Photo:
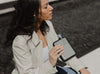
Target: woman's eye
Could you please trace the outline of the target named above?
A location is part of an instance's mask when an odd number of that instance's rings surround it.
[[[47,5],[46,7],[43,8],[47,9]]]

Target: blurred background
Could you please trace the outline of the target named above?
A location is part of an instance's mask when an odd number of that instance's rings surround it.
[[[100,68],[98,64],[100,64],[98,58],[100,57],[99,53],[100,51],[100,30],[100,0],[49,0],[50,4],[54,7],[53,18],[51,21],[52,21],[56,32],[61,34],[65,37],[67,38],[71,45],[75,50],[77,55],[77,57],[81,59],[81,61],[85,62],[85,63],[90,69],[91,72],[92,70],[92,74],[99,74],[100,72]],[[15,10],[13,6],[16,2],[16,0],[0,0],[0,57],[4,57],[5,58],[0,58],[0,72],[1,70],[4,71],[12,71],[12,69],[13,69],[11,64],[4,64],[6,63],[8,59],[5,59],[8,57],[6,53],[8,53],[9,52],[4,52],[7,50],[3,50],[2,47],[4,40],[5,42],[7,30],[12,19],[12,15],[14,10]],[[96,51],[92,52],[90,52],[94,50]],[[98,50],[95,49],[99,48]],[[90,68],[95,68],[93,69]],[[96,61],[97,59],[97,63]],[[5,53],[2,53],[3,52]],[[6,67],[7,66],[9,67]]]
[[[54,10],[54,16],[52,21],[54,25],[56,32],[59,33],[63,34],[66,38],[67,37],[72,46],[75,50],[77,53],[77,57],[80,57],[86,54],[99,47],[100,45],[100,7],[99,9],[100,5],[100,0],[64,0],[57,3],[55,3],[53,4]]]
[[[100,28],[100,8],[99,10],[100,4],[100,0],[49,0],[50,4],[54,7],[53,19],[51,21],[53,22],[55,30],[56,30],[57,34],[61,33],[61,34],[67,38],[72,46],[75,50],[77,54],[77,57],[80,57],[97,48],[100,46],[100,30],[99,32]],[[14,0],[0,0],[0,46],[2,46],[2,44],[5,40],[6,33],[8,26],[9,28],[9,23],[11,22],[12,16],[14,10],[13,6],[16,1]]]

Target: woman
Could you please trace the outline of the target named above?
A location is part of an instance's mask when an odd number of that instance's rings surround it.
[[[15,65],[15,69],[13,70],[12,74],[57,74],[59,69],[62,70],[66,71],[66,73],[64,74],[75,74],[75,72],[68,68],[61,67],[57,67],[59,68],[58,71],[56,67],[57,59],[58,59],[60,55],[62,55],[64,51],[63,50],[63,46],[61,45],[57,45],[53,47],[53,42],[57,40],[58,40],[57,34],[56,33],[51,22],[47,20],[53,19],[52,18],[52,15],[53,7],[50,6],[48,2],[48,0],[19,0],[15,6],[16,10],[15,12],[16,16],[15,18],[14,16],[13,22],[10,27],[7,37],[7,44],[5,45],[12,45],[13,52]],[[66,62],[68,64],[74,69],[81,72],[81,74],[91,74],[85,68],[85,66],[81,65],[81,64],[80,60],[79,62],[75,56],[74,58],[73,58]],[[57,53],[60,52],[59,54]],[[63,74],[62,72],[61,74]]]

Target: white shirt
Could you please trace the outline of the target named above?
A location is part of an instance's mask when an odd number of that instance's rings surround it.
[[[44,49],[43,47],[43,54],[44,62],[46,62],[49,58],[48,52],[49,52],[48,46],[47,45]]]

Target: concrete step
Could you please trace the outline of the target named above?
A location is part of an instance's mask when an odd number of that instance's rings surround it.
[[[88,68],[88,69],[91,73],[92,74],[100,74],[100,48],[98,48],[93,51],[84,56],[83,56],[80,58],[79,58]]]

